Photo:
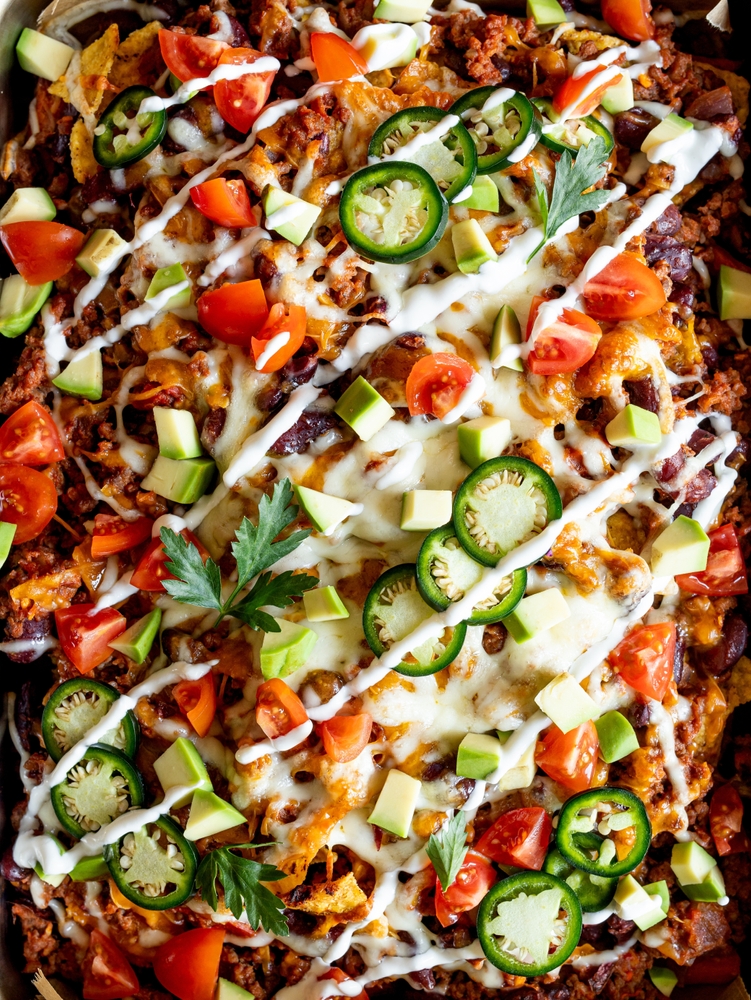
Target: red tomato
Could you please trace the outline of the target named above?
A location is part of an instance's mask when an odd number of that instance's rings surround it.
[[[576,792],[583,791],[590,787],[597,762],[599,742],[594,722],[589,721],[564,734],[556,726],[551,726],[537,745],[535,758],[537,765],[554,780]]]
[[[210,670],[197,681],[187,680],[180,681],[173,689],[173,695],[180,709],[187,717],[193,728],[200,737],[206,737],[215,716],[217,701],[213,675]]]
[[[583,295],[588,313],[597,320],[617,322],[637,319],[652,314],[661,308],[667,301],[662,285],[654,272],[635,258],[621,254],[585,285]]]
[[[83,1000],[121,1000],[138,992],[141,987],[136,974],[125,956],[117,945],[98,929],[92,929],[88,947],[83,963]]]
[[[709,532],[710,544],[707,567],[703,572],[677,575],[675,579],[680,588],[691,593],[718,596],[744,594],[748,593],[747,571],[735,529],[730,523]]]
[[[654,23],[649,15],[652,8],[650,0],[601,0],[602,16],[617,33],[628,40],[643,41],[654,37],[655,29]]]
[[[64,459],[65,450],[56,425],[48,410],[33,399],[22,406],[6,419],[0,430],[0,461],[29,465],[44,465]]]
[[[214,98],[218,111],[227,123],[242,133],[248,132],[268,100],[275,73],[272,71],[263,73],[248,73],[236,79],[219,80],[214,86]],[[251,48],[234,47],[224,50],[218,64],[231,64],[254,63],[258,58],[263,58],[263,54]]]
[[[369,713],[365,712],[350,716],[336,716],[321,723],[316,729],[322,741],[326,752],[334,761],[342,763],[349,762],[357,758],[369,741],[372,727],[372,718]]]
[[[751,847],[751,841],[743,829],[743,804],[739,794],[734,786],[726,783],[714,792],[710,805],[710,827],[713,839],[718,852],[721,856],[749,851]]]
[[[527,357],[526,364],[531,373],[541,375],[554,375],[575,371],[592,358],[602,335],[602,331],[596,322],[585,314],[576,310],[564,309],[556,322],[544,328],[536,339],[534,348]],[[546,300],[536,296],[533,301],[527,328],[527,340],[530,336],[540,305]]]
[[[223,928],[195,928],[172,938],[157,949],[153,963],[154,974],[161,985],[180,1000],[213,1000],[217,984],[219,967],[225,933]]]
[[[333,967],[328,971],[319,977],[317,981],[332,980],[338,983],[348,982],[352,982],[351,977],[347,976],[341,968]],[[367,993],[364,990],[354,996],[352,1000],[369,1000]]]
[[[193,203],[204,216],[221,226],[241,228],[256,225],[257,220],[253,213],[246,185],[242,179],[227,180],[224,176],[207,181],[192,188],[190,193]]]
[[[682,979],[683,985],[718,985],[731,983],[740,976],[741,966],[740,956],[734,949],[728,948],[721,951],[699,956],[690,966],[684,966]]]
[[[477,907],[497,879],[497,875],[491,864],[478,853],[468,852],[455,880],[444,893],[441,887],[440,882],[436,875],[435,894],[435,902],[436,916],[443,927],[448,927],[456,922],[460,914]]]
[[[363,75],[368,72],[368,65],[358,51],[346,40],[332,33],[326,32],[315,32],[310,36],[311,53],[320,82],[348,79],[354,76]]]
[[[110,657],[113,653],[108,644],[125,630],[127,623],[126,618],[113,608],[108,608],[89,614],[94,608],[94,604],[78,604],[55,611],[55,621],[61,646],[65,654],[82,674],[87,674]]]
[[[284,681],[277,677],[260,684],[256,696],[256,719],[258,724],[268,738],[274,739],[287,734],[307,721],[308,717],[302,702],[299,698]]]
[[[412,368],[406,382],[406,393],[410,415],[432,414],[441,419],[457,405],[463,392],[471,381],[475,373],[473,367],[467,362],[455,355],[444,353],[437,353],[420,358]]]
[[[0,238],[6,251],[20,274],[31,285],[39,285],[58,280],[72,268],[76,258],[80,253],[86,238],[82,232],[65,225],[50,221],[30,221],[0,225]]]
[[[144,591],[151,592],[164,592],[163,579],[176,579],[166,568],[167,557],[160,538],[153,538],[140,560],[132,575],[131,580],[132,585]],[[208,558],[208,552],[192,532],[186,529],[179,533],[188,541],[193,543],[198,549],[204,561]]]
[[[218,63],[222,54],[228,47],[227,43],[206,37],[185,34],[178,30],[161,29],[158,34],[160,47],[163,59],[170,71],[182,82],[207,77]]]
[[[94,532],[91,541],[91,552],[94,559],[105,559],[112,555],[127,551],[136,547],[151,537],[152,526],[153,522],[145,517],[140,517],[134,521],[126,521],[117,515],[97,514],[95,518]]]
[[[286,306],[280,302],[272,305],[267,319],[256,337],[251,338],[252,351],[258,372],[268,373],[279,370],[301,347],[306,334],[307,320],[305,308],[297,305]],[[271,340],[286,333],[288,335],[287,340],[276,348],[269,357],[263,357],[269,348]],[[259,365],[259,359],[263,359],[263,363]]]
[[[633,688],[650,698],[661,701],[667,692],[673,673],[676,642],[676,625],[670,621],[653,625],[640,626],[629,633],[618,645],[609,656],[610,665],[620,673],[624,680]]]
[[[612,85],[618,81],[617,77],[608,79],[602,86],[597,88],[579,102],[590,82],[598,75],[604,71],[605,66],[599,66],[594,69],[578,77],[570,76],[565,80],[554,96],[553,105],[555,111],[560,115],[565,111],[567,118],[579,118],[588,116],[598,107],[604,94]]]
[[[57,494],[54,486],[48,476],[23,465],[0,465],[0,521],[17,524],[17,529],[13,540],[14,544],[20,544],[38,536],[53,518],[57,508]]]
[[[197,306],[199,322],[209,334],[226,343],[235,344],[246,347],[250,345],[251,338],[261,329],[269,314],[267,303],[260,280],[253,279],[233,284],[226,284],[217,289],[206,292],[198,300]]]
[[[511,810],[500,816],[482,836],[475,846],[478,851],[500,864],[536,870],[541,869],[548,847],[552,831],[552,819],[542,807],[524,807]]]

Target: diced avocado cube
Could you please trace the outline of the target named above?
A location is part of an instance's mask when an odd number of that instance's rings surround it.
[[[52,281],[36,286],[29,285],[20,274],[15,274],[3,279],[0,294],[0,333],[9,338],[14,338],[27,331],[33,322],[36,315],[49,297],[53,288]]]
[[[167,267],[159,268],[155,273],[151,281],[145,297],[146,301],[150,301],[170,287],[188,282],[187,286],[161,302],[160,310],[168,310],[188,307],[192,304],[193,298],[192,287],[181,263],[177,263]]]
[[[167,499],[179,504],[192,504],[207,492],[215,472],[215,462],[208,456],[180,461],[171,459],[163,455],[159,455],[142,483],[142,489],[147,491],[152,490]]]
[[[551,628],[570,617],[570,609],[562,593],[556,587],[525,597],[504,620],[504,624],[512,637],[518,644],[528,641],[538,634]]]
[[[103,369],[101,351],[93,350],[79,358],[74,358],[60,374],[52,380],[54,385],[66,393],[95,401],[101,399],[103,392]]]
[[[418,44],[425,44],[419,41],[417,33],[408,25],[396,23],[370,24],[358,31],[352,40],[352,44],[366,62],[369,72],[405,66],[417,56]]]
[[[109,869],[102,855],[93,857],[85,858],[76,864],[70,874],[71,880],[75,882],[92,881],[100,879],[109,875]]]
[[[496,730],[496,734],[499,741],[502,746],[506,744],[513,734],[514,730],[506,731]]]
[[[335,587],[330,585],[307,591],[303,596],[303,601],[307,620],[311,622],[318,622],[338,620],[349,618],[349,612],[340,597]]]
[[[4,522],[0,522],[0,566],[3,566],[9,555],[17,528],[16,523]]]
[[[260,653],[260,666],[263,677],[267,680],[278,677],[284,678],[305,664],[311,653],[318,639],[317,633],[301,625],[282,619],[276,619],[280,632],[265,632]]]
[[[724,879],[720,869],[717,865],[707,875],[701,883],[682,885],[682,890],[689,899],[697,901],[715,902],[726,897],[726,889]]]
[[[362,509],[361,505],[355,504],[342,498],[332,496],[325,493],[301,486],[294,486],[295,491],[300,506],[316,530],[323,533],[330,533],[337,526],[348,517],[358,514]]]
[[[454,225],[451,231],[452,241],[457,265],[460,271],[465,274],[472,274],[478,272],[481,266],[489,261],[497,261],[498,257],[489,240],[476,219],[468,219]]]
[[[694,840],[676,843],[672,849],[670,865],[681,887],[700,884],[717,865],[717,861],[703,848]]]
[[[247,822],[246,818],[228,802],[222,799],[213,792],[202,789],[198,789],[193,796],[189,815],[184,833],[187,840],[196,841],[225,831]]]
[[[595,721],[600,747],[600,754],[605,763],[613,763],[627,756],[639,748],[639,743],[634,728],[625,716],[619,712],[614,710],[606,713]]]
[[[618,913],[621,919],[634,921],[640,929],[644,931],[665,918],[659,897],[647,893],[632,875],[627,875],[619,883],[614,898]]]
[[[628,73],[624,71],[620,76],[617,82],[610,85],[603,95],[600,103],[604,110],[613,115],[627,111],[634,107],[634,94],[633,83]]]
[[[266,226],[294,244],[301,245],[320,216],[322,209],[279,188],[267,185],[262,196],[262,204],[266,219]]]
[[[462,460],[473,469],[484,462],[492,458],[498,457],[508,445],[512,436],[510,421],[505,418],[493,416],[482,416],[459,424],[457,431],[460,453]]]
[[[668,912],[670,904],[670,896],[668,886],[665,880],[658,881],[644,886],[645,892],[659,899],[661,908],[666,916]]]
[[[693,129],[693,124],[671,112],[653,129],[646,136],[641,147],[641,152],[648,153],[655,147],[681,137]]]
[[[458,203],[463,208],[486,211],[498,213],[500,205],[500,197],[498,188],[488,175],[478,175],[472,185],[472,194]]]
[[[406,838],[409,834],[413,817],[421,787],[420,781],[398,770],[390,769],[375,806],[367,821],[399,837]]]
[[[629,404],[612,420],[608,423],[605,429],[606,438],[611,445],[624,448],[633,449],[647,445],[655,445],[661,442],[662,434],[658,415],[634,404]]]
[[[179,737],[154,763],[154,769],[165,794],[174,786],[195,786],[206,791],[214,791],[204,763],[194,745],[187,738]],[[192,799],[195,789],[191,789],[173,803],[173,807],[178,808],[189,803]]]
[[[726,265],[721,265],[717,290],[720,320],[739,319],[751,319],[751,273],[746,272]]]
[[[535,697],[536,704],[564,734],[584,723],[597,718],[601,712],[597,705],[571,674],[563,673],[552,679]]]
[[[555,0],[527,0],[527,17],[533,18],[538,29],[544,31],[568,20],[567,15],[560,4]]]
[[[373,14],[374,18],[396,22],[411,24],[423,21],[431,4],[423,0],[380,0]]]
[[[19,222],[42,221],[50,221],[55,218],[57,211],[54,203],[45,188],[37,187],[17,188],[0,210],[0,225],[6,225]]]
[[[489,354],[491,363],[494,367],[499,367],[503,348],[510,345],[520,344],[522,339],[520,323],[512,307],[505,304],[500,310],[494,324],[491,338]],[[516,357],[503,366],[516,371],[523,371],[523,364],[521,358]]]
[[[678,982],[678,978],[675,972],[667,967],[657,966],[652,966],[648,971],[649,976],[651,981],[657,990],[666,997],[670,997]]]
[[[121,653],[139,665],[143,663],[150,651],[161,624],[162,612],[161,608],[155,608],[132,625],[115,640],[109,643],[110,647]]]
[[[80,267],[91,277],[96,277],[103,272],[108,272],[124,255],[128,246],[127,242],[121,238],[114,229],[98,229],[93,233],[76,260]]]
[[[254,995],[244,989],[236,984],[220,977],[218,980],[217,988],[214,1000],[255,1000]]]
[[[75,51],[73,48],[48,36],[29,28],[24,28],[16,45],[16,53],[22,69],[51,82],[57,81],[66,71]]]
[[[360,375],[342,395],[334,408],[334,412],[357,433],[361,440],[368,441],[394,416],[395,412],[389,403]]]
[[[687,573],[700,572],[706,569],[710,544],[710,540],[699,522],[681,514],[654,540],[652,548],[651,565],[652,573],[656,576],[674,576]]]
[[[461,742],[458,749],[456,769],[457,776],[471,778],[477,780],[483,780],[499,766],[502,752],[501,745],[497,737],[472,733],[468,733]]]
[[[203,453],[197,430],[195,419],[189,410],[178,410],[165,407],[155,407],[153,411],[155,420],[160,454],[172,459],[179,460],[199,457]]]
[[[402,511],[400,525],[401,529],[407,531],[427,531],[443,525],[449,522],[452,516],[452,505],[453,497],[451,491],[427,490],[414,490],[403,493]]]
[[[537,769],[535,758],[535,746],[534,742],[521,757],[516,765],[503,774],[497,784],[498,791],[510,791],[528,788],[534,780]]]
[[[47,874],[42,867],[41,863],[37,862],[34,866],[34,872],[41,880],[55,888],[59,887],[66,877],[66,873],[58,874]],[[58,838],[51,834],[45,834],[54,844],[57,848],[60,855],[64,853],[65,849],[58,839]]]

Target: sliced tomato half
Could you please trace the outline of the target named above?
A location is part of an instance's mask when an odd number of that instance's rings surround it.
[[[91,541],[91,548],[92,558],[96,560],[108,558],[109,556],[128,551],[141,544],[151,537],[153,523],[149,518],[141,517],[134,521],[126,521],[117,515],[97,514],[95,517],[94,530]]]
[[[301,700],[284,681],[277,677],[260,684],[256,696],[256,721],[266,736],[272,740],[287,734],[307,721],[308,716]]]
[[[49,411],[37,402],[32,400],[22,406],[7,418],[0,429],[0,461],[32,466],[45,465],[65,459],[65,450],[57,427]]]
[[[94,613],[94,604],[78,604],[55,611],[55,620],[61,647],[65,654],[82,674],[88,674],[113,654],[108,644],[125,631],[127,619],[114,608],[104,608]]]
[[[588,314],[597,320],[618,322],[638,319],[653,314],[663,306],[667,300],[662,284],[653,271],[634,257],[622,254],[613,259],[603,270],[585,284],[583,295]]]
[[[256,225],[257,221],[253,213],[247,188],[243,180],[220,177],[210,180],[191,188],[191,198],[194,204],[203,215],[219,225],[231,228],[244,228]]]
[[[224,51],[229,47],[227,43],[206,37],[186,34],[180,29],[169,30],[162,27],[158,34],[159,42],[162,56],[169,70],[183,83],[196,79],[207,78],[217,65]]]
[[[319,724],[317,731],[322,741],[326,753],[335,761],[341,763],[349,762],[357,758],[370,740],[373,720],[369,713],[365,712],[356,715],[346,716],[336,716]]]
[[[652,7],[650,0],[601,0],[602,16],[607,22],[621,37],[636,41],[645,41],[655,36],[655,26],[650,14]]]
[[[537,745],[535,759],[539,767],[555,781],[574,791],[583,791],[591,786],[598,757],[599,741],[594,723],[589,721],[564,734],[555,725],[549,728]]]
[[[279,371],[301,347],[305,338],[307,326],[306,310],[302,306],[277,303],[272,305],[267,319],[256,336],[251,338],[251,347],[257,370],[263,373]]]
[[[189,930],[172,938],[157,948],[153,963],[154,974],[162,986],[180,1000],[213,1000],[217,984],[219,968],[225,934],[224,929],[214,927]]]
[[[591,114],[599,105],[605,93],[613,84],[617,82],[618,78],[609,78],[600,86],[589,91],[589,86],[595,78],[605,70],[605,66],[598,66],[592,70],[579,76],[569,76],[562,84],[554,96],[553,105],[554,110],[558,115],[565,114],[567,118],[582,118]]]
[[[14,544],[20,544],[38,536],[51,521],[57,509],[57,493],[51,479],[43,473],[23,465],[0,464],[0,521],[17,524],[16,532],[13,540]]]
[[[596,321],[580,311],[569,309],[564,309],[555,323],[543,329],[534,342],[534,348],[529,354],[526,360],[527,367],[532,374],[543,375],[555,375],[575,371],[591,359],[594,355],[602,335],[601,329]],[[540,297],[534,297],[527,328],[527,340],[531,332],[540,306],[546,301]]]
[[[139,992],[140,986],[137,976],[125,955],[113,940],[96,928],[91,931],[88,948],[83,961],[83,988],[82,992],[84,1000],[121,1000]]]
[[[261,283],[258,278],[231,284],[225,284],[219,288],[204,293],[198,300],[197,307],[199,321],[206,331],[220,341],[245,347],[250,347],[252,337],[257,334],[263,326],[269,314],[269,310]]]
[[[726,784],[717,789],[713,794],[710,805],[710,828],[717,851],[722,856],[731,854],[748,852],[751,848],[751,841],[743,828],[744,806],[737,789],[732,784]]]
[[[6,251],[20,274],[30,285],[35,286],[58,280],[71,270],[86,240],[85,234],[71,227],[51,221],[29,221],[12,223],[0,226],[0,238]]]
[[[314,32],[310,37],[311,53],[320,82],[334,81],[348,79],[354,76],[365,75],[368,71],[367,63],[360,54],[347,40],[329,32]]]
[[[430,414],[442,419],[457,405],[464,391],[470,383],[475,373],[473,367],[466,361],[455,355],[439,352],[419,359],[412,368],[406,382],[406,392],[409,411],[411,415]]]
[[[677,575],[675,579],[680,589],[691,593],[720,596],[744,594],[748,593],[748,583],[747,570],[735,528],[730,523],[709,532],[710,547],[706,569],[701,572]]]
[[[469,850],[453,883],[444,891],[437,876],[435,887],[435,902],[436,916],[443,927],[447,927],[457,922],[460,914],[475,909],[498,879],[495,869],[482,855]]]
[[[538,807],[524,807],[511,810],[501,815],[488,829],[476,844],[476,850],[498,863],[533,870],[540,870],[544,861],[552,831],[552,819],[545,809]]]
[[[262,73],[252,72],[235,79],[220,79],[214,86],[214,99],[219,113],[229,125],[243,133],[248,132],[268,100],[275,74],[274,70]],[[264,55],[253,48],[234,47],[225,49],[219,60],[219,65],[230,64],[234,65],[246,63],[252,64]]]
[[[213,673],[209,671],[196,681],[186,680],[180,681],[173,689],[173,696],[181,711],[187,718],[199,737],[205,737],[210,729],[216,712],[217,699]]]
[[[153,538],[132,574],[131,584],[141,590],[149,592],[164,592],[163,580],[176,578],[166,568],[167,556],[160,538]],[[204,561],[209,557],[207,550],[193,533],[186,529],[179,533],[183,538],[195,545]]]
[[[629,686],[650,698],[661,702],[667,692],[673,673],[676,642],[676,627],[674,622],[664,622],[653,625],[646,625],[635,628],[621,641],[608,658],[612,667],[618,671]]]
[[[339,984],[343,983],[354,984],[354,981],[341,969],[337,967],[333,967],[318,978],[318,981],[332,980]],[[349,992],[345,993],[348,997],[352,996],[353,1000],[369,1000],[368,995],[363,989],[361,992],[354,994]]]

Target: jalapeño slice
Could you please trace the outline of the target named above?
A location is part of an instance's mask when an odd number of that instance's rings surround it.
[[[77,839],[106,825],[132,807],[140,806],[144,798],[144,790],[141,776],[129,759],[119,751],[103,745],[95,744],[87,750],[83,758],[69,770],[63,782],[53,787],[51,793],[52,804],[58,819],[65,831]]]
[[[410,152],[409,161],[423,167],[437,183],[439,188],[449,203],[462,191],[473,183],[477,170],[477,159],[474,142],[463,124],[457,124],[432,141],[420,143],[419,139]],[[408,143],[435,128],[449,113],[438,108],[429,106],[403,109],[392,116],[376,130],[369,145],[368,156],[379,159],[386,155],[392,156]]]
[[[634,870],[645,856],[651,841],[651,825],[644,806],[637,796],[623,788],[601,787],[574,796],[565,803],[561,811],[556,832],[556,847],[571,865],[589,874],[606,878],[617,878]]]
[[[139,113],[139,108],[143,100],[155,96],[154,91],[145,86],[137,85],[123,90],[107,108],[100,118],[94,131],[93,150],[96,161],[107,169],[118,169],[140,160],[162,142],[167,128],[167,116],[165,110]]]
[[[68,680],[55,689],[46,704],[42,716],[42,734],[46,748],[52,759],[56,762],[107,714],[112,705],[120,696],[117,690],[108,685],[89,678],[80,677]],[[129,711],[118,726],[101,737],[99,743],[115,747],[130,757],[134,756],[138,743],[139,728],[133,712]]]
[[[126,835],[118,841],[105,847],[104,856],[111,875],[119,890],[128,900],[145,909],[162,910],[181,905],[192,895],[199,858],[195,846],[185,838],[180,827],[170,817],[164,816],[158,820]]]
[[[478,160],[477,173],[486,174],[501,170],[520,160],[532,150],[541,133],[542,121],[539,113],[524,94],[512,91],[502,86],[487,86],[472,90],[454,103],[449,112],[460,116],[475,144]]]
[[[575,158],[582,145],[588,145],[593,138],[599,136],[605,142],[605,156],[609,157],[614,147],[614,139],[610,131],[593,114],[582,118],[572,118],[560,123],[552,107],[552,101],[548,98],[533,98],[532,102],[543,115],[543,123],[540,141],[554,152],[560,153],[567,151]]]
[[[483,566],[466,553],[459,542],[453,524],[449,523],[430,532],[422,544],[417,561],[417,581],[420,592],[425,601],[437,611],[445,610],[452,602],[462,599],[467,591],[482,578]],[[525,569],[520,569],[503,578],[492,595],[480,604],[476,605],[467,621],[468,625],[483,625],[497,622],[510,613],[523,597],[526,589],[527,574]]]
[[[403,564],[388,570],[375,582],[366,599],[363,611],[363,628],[367,642],[373,652],[379,657],[395,642],[405,637],[433,614],[433,610],[422,598],[417,583],[415,564]],[[435,673],[450,664],[460,652],[466,635],[466,622],[446,629],[440,637],[433,637],[416,648],[395,668],[397,672],[411,676],[421,676]]]
[[[618,879],[610,879],[584,872],[571,866],[557,849],[552,849],[545,858],[542,870],[556,876],[564,881],[573,889],[577,896],[584,912],[597,912],[605,908],[611,901],[615,893],[618,883]]]
[[[477,929],[482,949],[490,962],[507,974],[528,977],[543,975],[561,966],[571,954],[579,941],[582,924],[582,910],[576,894],[567,883],[547,872],[522,872],[505,879],[493,886],[481,902],[477,918]]]
[[[496,565],[501,557],[520,544],[542,531],[550,521],[560,518],[562,511],[560,495],[551,477],[533,462],[519,456],[500,456],[478,466],[462,483],[454,500],[453,517],[456,534],[463,548],[475,560],[489,566]]]
[[[412,261],[426,254],[438,244],[445,229],[448,217],[448,206],[436,183],[423,167],[413,163],[390,161],[365,167],[351,176],[342,193],[339,210],[340,221],[347,241],[363,257],[369,260],[392,264]]]

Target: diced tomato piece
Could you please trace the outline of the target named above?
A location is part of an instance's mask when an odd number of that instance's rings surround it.
[[[260,280],[253,279],[232,284],[226,284],[217,289],[204,293],[198,300],[197,306],[199,322],[209,334],[226,343],[249,347],[253,336],[258,334],[269,314],[269,310]]]
[[[684,967],[682,979],[684,985],[724,985],[732,982],[739,977],[741,970],[741,962],[739,954],[733,948],[727,948],[717,952],[701,955],[690,965]]]
[[[346,716],[336,716],[319,724],[317,731],[323,743],[324,748],[329,757],[340,763],[350,762],[358,757],[369,741],[372,728],[372,718],[369,713],[364,712],[356,715]]]
[[[194,204],[202,214],[219,225],[231,228],[242,228],[257,225],[257,220],[253,213],[247,188],[243,179],[227,180],[224,176],[207,181],[192,188],[190,194]]]
[[[541,375],[555,375],[574,371],[581,367],[593,357],[602,335],[602,331],[596,321],[580,311],[564,308],[556,322],[542,330],[534,342],[534,348],[527,357],[526,364],[531,373]],[[540,307],[546,300],[536,295],[533,301],[527,326],[526,340],[530,336]]]
[[[126,957],[114,941],[96,928],[91,931],[88,948],[83,961],[83,988],[82,992],[84,1000],[122,1000],[138,992],[140,988],[138,978]]]
[[[339,984],[345,982],[352,983],[353,981],[343,970],[337,967],[333,967],[318,978],[318,981],[332,980]],[[364,990],[359,993],[354,995],[352,1000],[369,1000],[367,993]],[[348,992],[346,995],[351,996]]]
[[[219,966],[225,934],[224,928],[211,927],[189,930],[172,938],[157,949],[153,962],[154,974],[162,986],[180,1000],[213,1000],[218,980]]]
[[[644,41],[654,37],[655,26],[650,14],[652,7],[650,0],[601,0],[602,16],[617,33],[624,38],[635,41]]]
[[[71,227],[51,221],[29,221],[0,225],[0,238],[6,251],[20,274],[30,285],[34,286],[57,280],[70,271],[84,244],[86,238],[83,233]]]
[[[40,534],[53,518],[57,508],[57,493],[51,479],[42,473],[26,466],[6,464],[0,466],[0,521],[15,523],[17,527],[13,542],[17,544],[28,541]]]
[[[548,847],[552,831],[552,819],[545,809],[538,807],[524,807],[511,810],[501,815],[482,836],[475,846],[478,851],[500,864],[535,870],[541,869]]]
[[[347,40],[328,32],[315,32],[310,36],[311,53],[320,82],[334,81],[348,79],[354,76],[365,75],[368,71],[368,65],[358,51]]]
[[[186,716],[199,737],[205,737],[210,729],[216,712],[217,699],[213,673],[209,671],[196,681],[190,680],[180,681],[173,689],[173,695],[180,709]]]
[[[565,114],[565,118],[581,118],[590,115],[599,105],[605,92],[616,82],[618,78],[610,78],[601,86],[596,88],[586,96],[585,91],[593,80],[605,70],[605,66],[599,66],[580,76],[569,76],[562,84],[556,93],[553,102],[554,111],[559,115]]]
[[[257,336],[251,338],[252,351],[258,372],[267,373],[277,371],[284,366],[287,362],[301,347],[305,338],[307,326],[306,310],[302,306],[277,303],[272,305],[267,319]]]
[[[591,786],[598,758],[599,741],[594,723],[589,721],[564,734],[556,726],[551,726],[537,745],[535,759],[539,767],[555,781],[576,792],[583,791]]]
[[[256,696],[256,721],[266,736],[272,740],[287,734],[307,721],[308,716],[301,700],[284,681],[277,677],[260,684]]]
[[[612,667],[619,672],[628,685],[648,697],[661,702],[668,689],[673,674],[676,643],[676,625],[672,622],[664,622],[653,625],[646,625],[635,628],[622,640],[609,656],[609,661]]]
[[[675,581],[681,589],[691,593],[718,596],[748,594],[748,580],[746,567],[735,528],[730,523],[709,532],[710,547],[706,569],[701,572],[677,575]]]
[[[663,287],[656,274],[636,258],[621,254],[613,259],[598,275],[586,282],[583,294],[588,314],[597,320],[616,322],[634,320],[652,314],[661,308],[667,300]]]
[[[65,451],[58,429],[49,411],[35,400],[31,400],[22,406],[7,418],[0,429],[0,461],[34,466],[50,464],[64,459]]]
[[[169,70],[183,83],[196,79],[207,78],[217,65],[223,53],[229,46],[223,42],[203,36],[185,34],[181,29],[168,30],[163,28],[158,32],[158,37],[162,56]]]
[[[127,619],[114,608],[104,608],[94,613],[94,604],[78,604],[55,611],[55,620],[61,647],[65,654],[82,674],[87,674],[110,657],[113,653],[108,644],[124,632],[127,625]]]
[[[737,853],[743,853],[751,850],[751,841],[743,828],[744,806],[739,794],[733,785],[727,784],[720,787],[714,792],[710,805],[710,827],[713,839],[718,852],[721,856]]]
[[[166,568],[167,556],[160,538],[153,538],[140,560],[131,577],[131,584],[141,590],[149,592],[164,592],[163,579],[176,579]],[[209,555],[206,549],[193,533],[186,529],[179,533],[182,537],[195,545],[205,562]]]
[[[117,515],[97,514],[95,518],[94,532],[91,541],[91,550],[92,558],[96,560],[108,558],[109,556],[130,550],[141,544],[151,537],[153,523],[149,518],[141,517],[134,521],[126,521]]]
[[[274,71],[260,73],[251,72],[232,80],[228,79],[220,80],[214,85],[214,99],[219,113],[229,125],[243,133],[248,132],[268,100],[275,75]],[[265,56],[252,48],[233,47],[225,50],[219,60],[219,64],[233,64],[252,63]]]
[[[466,361],[455,355],[444,353],[436,353],[419,359],[412,368],[406,382],[406,392],[409,411],[412,416],[420,414],[432,414],[440,419],[446,416],[458,403],[464,391],[470,383],[475,373],[473,367]]]
[[[484,857],[477,853],[469,851],[454,881],[444,893],[437,875],[435,887],[435,902],[436,916],[443,927],[447,927],[457,922],[460,914],[475,908],[498,879],[495,869]]]

